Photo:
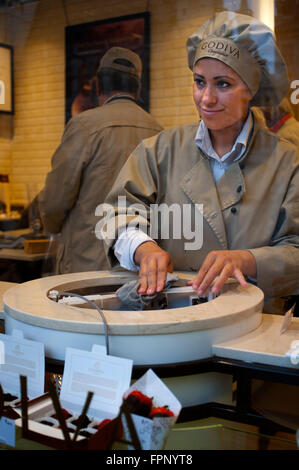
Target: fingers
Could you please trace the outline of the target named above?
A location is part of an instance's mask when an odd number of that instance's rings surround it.
[[[193,281],[192,284],[193,289],[197,291],[199,295],[203,295],[204,293],[211,283],[220,272],[219,260],[216,264],[216,255],[212,252],[207,255],[199,271]]]
[[[166,280],[167,272],[172,272],[173,268],[171,259],[169,254],[163,250],[158,247],[152,247],[148,246],[146,251],[144,250],[140,257],[139,283],[138,294],[144,294],[151,295],[156,292],[160,292],[163,290]]]
[[[243,287],[247,287],[247,283],[244,277],[242,272],[238,269],[231,271],[231,267],[227,266],[225,266],[221,272],[219,276],[215,281],[211,290],[214,294],[218,294],[221,290],[224,285],[229,278],[235,278]]]
[[[213,283],[212,291],[215,295],[219,293],[227,280],[231,277],[235,278],[243,287],[247,286],[247,283],[243,274],[243,254],[236,251],[218,251],[214,252],[210,252],[207,256],[202,266],[193,281],[187,283],[192,286],[195,291],[197,291],[200,296],[204,294]]]
[[[155,260],[151,260],[151,261],[147,267],[145,272],[140,274],[139,279],[140,283],[138,292],[141,294],[153,295],[156,292],[162,291],[166,280],[167,270],[167,265],[164,269],[164,266],[159,266],[159,262]]]
[[[173,271],[169,263],[168,257],[161,257],[161,256],[157,258],[155,257],[148,257],[142,262],[140,266],[139,279],[139,286],[138,293],[143,294],[151,295],[157,292],[161,292],[163,289],[165,284],[167,273]]]

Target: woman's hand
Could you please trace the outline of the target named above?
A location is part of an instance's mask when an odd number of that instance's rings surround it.
[[[167,273],[173,271],[172,261],[170,255],[159,247],[155,242],[144,242],[135,250],[134,261],[135,263],[140,266],[139,273],[139,285],[138,294],[144,294],[151,295],[156,292],[160,292],[163,290],[166,279]]]
[[[209,288],[213,281],[219,276],[211,289],[214,294],[218,294],[229,277],[234,278],[243,286],[247,285],[244,275],[255,277],[256,275],[256,262],[254,256],[247,250],[223,250],[219,251],[211,251],[206,257],[198,273],[193,281],[189,281],[187,285],[192,285],[192,287],[199,295],[203,295],[205,291]]]

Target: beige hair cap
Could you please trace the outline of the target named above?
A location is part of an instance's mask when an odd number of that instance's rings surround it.
[[[213,58],[221,61],[232,68],[241,78],[248,87],[254,97],[250,105],[259,106],[278,104],[287,93],[289,89],[289,83],[286,65],[276,44],[274,33],[265,25],[253,17],[232,12],[226,11],[214,15],[207,22],[188,38],[186,45],[188,57],[188,65],[192,71],[197,61],[205,57]]]

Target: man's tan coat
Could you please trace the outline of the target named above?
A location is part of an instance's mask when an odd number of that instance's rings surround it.
[[[48,173],[43,191],[39,195],[39,207],[42,221],[46,230],[53,234],[61,233],[61,242],[58,249],[56,272],[61,273],[79,272],[105,269],[109,267],[104,251],[102,241],[95,237],[95,227],[99,218],[95,215],[96,207],[103,202],[122,166],[130,154],[141,140],[157,133],[162,129],[152,116],[131,100],[118,97],[103,106],[82,113],[71,120],[66,127],[61,143],[52,158],[52,170]]]

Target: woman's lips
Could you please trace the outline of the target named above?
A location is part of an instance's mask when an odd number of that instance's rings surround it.
[[[208,116],[212,116],[217,114],[223,111],[221,110],[213,110],[201,109],[201,113],[206,115]]]

